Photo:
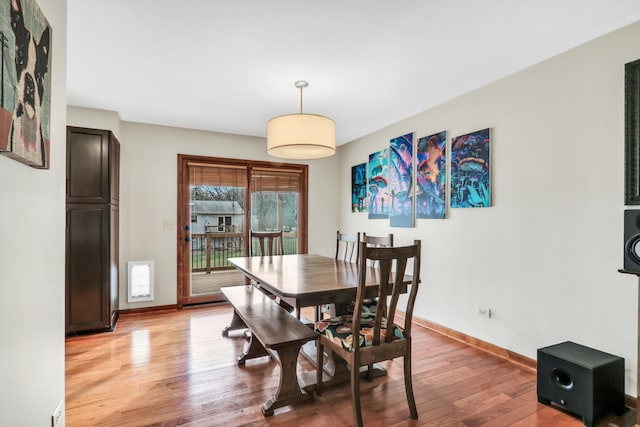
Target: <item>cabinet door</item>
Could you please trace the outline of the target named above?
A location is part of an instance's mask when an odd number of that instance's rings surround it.
[[[110,272],[109,276],[110,298],[110,323],[112,328],[114,327],[117,320],[119,305],[119,205],[111,205],[110,208],[111,212],[110,219]]]
[[[106,131],[81,128],[67,127],[67,203],[111,203],[110,191],[111,187],[110,183],[109,166],[110,144],[109,138],[110,132]]]
[[[110,271],[110,217],[111,209],[110,205],[88,204],[67,204],[66,254],[66,319],[67,333],[81,331],[105,329],[111,329],[110,319],[111,315],[111,285],[109,277]]]
[[[110,153],[109,162],[110,184],[110,203],[115,204],[119,204],[119,190],[120,182],[119,178],[120,166],[120,144],[112,133],[110,136]]]

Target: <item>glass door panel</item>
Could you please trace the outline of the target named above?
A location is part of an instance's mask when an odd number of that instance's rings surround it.
[[[298,222],[301,199],[300,195],[301,189],[301,175],[298,171],[258,168],[251,168],[251,195],[250,199],[251,211],[251,229],[255,231],[274,231],[283,230],[283,248],[285,254],[298,254],[298,243],[300,236],[298,232],[300,226]]]
[[[232,286],[243,282],[243,276],[228,262],[228,258],[246,255],[244,238],[247,185],[247,167],[241,167],[198,163],[189,165],[189,184],[190,234],[191,238],[189,259],[190,267],[189,282],[187,288],[187,300],[208,298],[212,300],[221,299],[220,287]]]

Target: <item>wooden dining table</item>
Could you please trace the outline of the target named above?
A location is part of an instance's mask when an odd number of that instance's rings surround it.
[[[325,304],[331,304],[349,302],[355,299],[358,282],[358,265],[315,254],[294,254],[292,255],[266,256],[229,258],[228,261],[246,276],[274,295],[294,302],[296,311],[300,314],[300,308]],[[375,294],[379,281],[379,270],[371,265],[369,274],[367,274],[367,287]]]
[[[228,261],[232,264],[249,279],[254,281],[271,294],[289,301],[293,301],[298,317],[302,307],[317,306],[325,304],[345,305],[355,299],[358,285],[358,264],[346,262],[329,257],[312,254],[296,254],[288,255],[228,258]],[[322,384],[341,383],[349,380],[349,371],[340,359],[329,356],[324,361],[323,369],[327,377]],[[371,290],[371,296],[376,294],[380,276],[377,268],[371,265],[367,275],[367,289]],[[303,346],[301,353],[317,366],[315,342],[311,341]],[[303,376],[300,380],[305,384],[304,388],[309,391],[315,384],[315,374]],[[374,376],[386,375],[386,371],[378,366],[374,371]],[[407,283],[411,280],[407,276]]]

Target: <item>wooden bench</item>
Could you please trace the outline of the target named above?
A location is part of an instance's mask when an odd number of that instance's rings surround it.
[[[261,407],[263,415],[270,416],[274,414],[274,409],[296,403],[308,402],[313,400],[313,395],[303,392],[300,388],[297,377],[297,358],[302,345],[317,338],[315,332],[310,328],[302,323],[276,302],[250,284],[230,287],[222,287],[221,291],[233,306],[233,317],[230,325],[223,331],[223,335],[228,335],[228,331],[236,329],[247,328],[251,330],[251,334],[242,355],[238,357],[238,365],[244,365],[246,360],[258,357],[271,356],[277,361],[280,367],[279,385],[276,393]]]

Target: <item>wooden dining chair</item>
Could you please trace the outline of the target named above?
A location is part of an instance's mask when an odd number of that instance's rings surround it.
[[[350,234],[341,233],[337,230],[335,259],[340,260],[345,262],[356,263],[358,262],[358,246],[360,239],[360,233]]]
[[[282,230],[267,232],[259,232],[250,230],[250,256],[284,255],[283,244],[283,232]],[[257,239],[260,252],[260,254],[254,253],[254,239]]]
[[[284,254],[283,245],[283,230],[274,231],[266,232],[268,231],[260,232],[250,230],[250,243],[249,247],[250,251],[250,256],[265,256],[282,255]],[[291,301],[280,298],[274,295],[263,287],[258,281],[252,281],[253,285],[268,296],[276,301],[281,306],[291,313],[296,309],[291,302]],[[260,254],[254,252],[254,239],[257,239]],[[297,313],[298,318],[301,313]]]
[[[393,241],[394,236],[393,233],[388,234],[388,236],[375,236],[367,235],[366,233],[362,233],[362,241],[366,243],[370,247],[393,247],[394,244]]]
[[[363,426],[360,399],[360,367],[403,356],[405,390],[411,419],[418,419],[418,414],[413,393],[411,367],[411,323],[420,277],[420,241],[416,240],[413,245],[400,247],[384,248],[368,247],[364,241],[359,244],[358,286],[354,313],[361,313],[366,291],[367,274],[378,274],[380,284],[377,293],[378,305],[370,315],[346,315],[331,319],[323,319],[316,323],[316,331],[319,335],[317,343],[317,374],[316,393],[321,396],[325,347],[343,359],[350,367],[351,392],[354,419],[357,426]],[[413,263],[413,267],[403,324],[399,325],[394,322],[399,297],[405,286],[404,277],[409,260]],[[366,264],[368,259],[379,263],[379,269],[373,269]]]
[[[393,233],[389,233],[388,236],[375,236],[367,235],[366,233],[362,233],[362,241],[366,243],[370,247],[393,247],[394,243],[393,242]],[[374,265],[376,263],[369,262],[370,265]]]
[[[353,234],[343,233],[337,230],[336,237],[336,243],[335,260],[351,263],[357,263],[358,259],[358,248],[360,240],[360,233],[358,232]],[[336,312],[335,304],[326,304],[321,306],[316,307],[315,314],[315,320],[316,322],[320,320],[325,313],[330,317],[334,317]]]

